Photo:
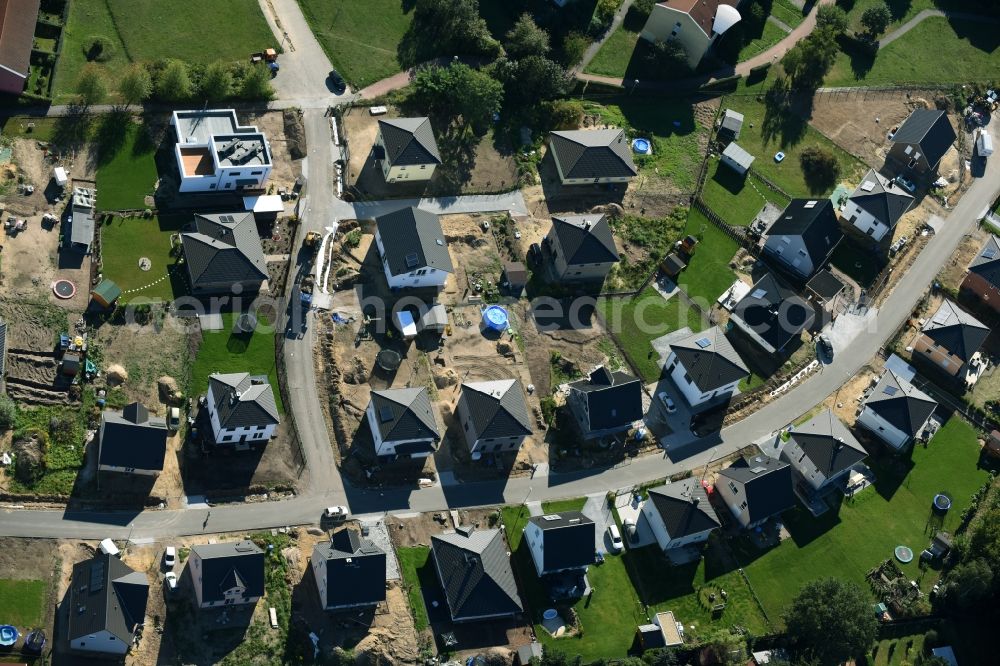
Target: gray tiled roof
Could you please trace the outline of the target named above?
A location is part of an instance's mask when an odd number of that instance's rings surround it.
[[[386,158],[392,166],[400,166],[430,164],[441,164],[441,158],[429,119],[425,117],[417,118],[379,119],[379,129],[381,133],[386,153]]]
[[[934,315],[922,326],[922,332],[936,343],[967,363],[981,347],[990,333],[990,328],[949,300],[945,298]]]
[[[395,441],[425,439],[440,440],[440,435],[427,388],[394,388],[371,391],[371,401],[380,435],[383,441]]]
[[[861,208],[892,229],[902,215],[914,204],[914,198],[910,193],[871,168],[849,198]]]
[[[932,167],[937,165],[956,139],[955,133],[945,111],[925,109],[915,109],[907,118],[892,137],[891,143],[911,144],[918,145],[927,161]]]
[[[795,505],[791,468],[787,462],[761,455],[750,459],[742,458],[727,468],[720,471],[717,486],[731,480],[743,488],[742,498],[747,500],[748,522],[753,523],[772,516],[791,508]]]
[[[531,435],[532,431],[528,412],[520,382],[513,379],[492,381],[463,383],[461,399],[466,403],[477,439],[501,438]]]
[[[570,390],[581,392],[588,406],[589,425],[592,431],[597,431],[626,426],[642,418],[642,385],[638,379],[624,372],[612,372],[603,366],[594,370],[587,378],[569,383]]]
[[[125,407],[121,415],[113,411],[102,412],[101,438],[99,444],[99,465],[104,465],[145,470],[163,470],[168,432],[164,419],[149,418],[148,410],[140,403],[133,403]]]
[[[472,619],[483,616],[513,615],[522,611],[523,607],[507,553],[507,547],[500,529],[475,530],[467,534],[465,529],[431,536],[431,545],[438,574],[453,620]]]
[[[209,384],[215,401],[213,406],[222,428],[226,429],[245,427],[275,425],[280,421],[273,391],[266,376],[253,376],[248,373],[232,373],[228,374],[214,373],[209,376]]]
[[[886,370],[865,401],[864,406],[880,416],[898,430],[912,437],[918,433],[937,407],[936,401],[904,379],[890,370]]]
[[[976,257],[969,266],[969,271],[979,275],[990,284],[1000,289],[1000,238],[991,234],[982,247]]]
[[[558,514],[549,514],[529,517],[529,521],[541,529],[543,541],[542,555],[543,559],[543,571],[556,571],[565,569],[586,567],[594,562],[595,524],[592,520],[579,511],[565,511]]]
[[[182,240],[186,262],[193,287],[256,280],[264,281],[268,276],[265,260],[253,213],[248,211],[239,213],[199,214],[194,217],[194,231],[182,233]]]
[[[192,552],[197,554],[202,560],[202,574],[201,585],[203,602],[224,600],[224,593],[238,584],[245,587],[244,597],[258,597],[264,594],[264,552],[251,541],[244,541],[192,546]]]
[[[850,468],[867,457],[867,452],[848,429],[828,408],[807,422],[793,429],[781,453],[781,458],[791,464],[814,488],[818,488],[828,479]]]
[[[649,490],[649,498],[663,521],[671,540],[700,533],[711,529],[718,528],[721,524],[715,512],[710,505],[706,491],[696,477],[686,479],[661,486]]]
[[[673,343],[669,346],[694,383],[702,393],[709,392],[749,376],[750,372],[743,361],[721,329],[716,326]]]
[[[386,599],[386,553],[368,539],[360,536],[354,529],[346,528],[333,534],[330,540],[317,544],[314,548],[314,554],[319,556],[326,565],[323,573],[326,577],[327,607],[332,607],[379,603]]]
[[[68,636],[72,640],[106,630],[123,642],[130,643],[137,624],[144,624],[149,584],[145,574],[134,571],[117,557],[98,552],[93,558],[74,564],[72,572],[72,579],[69,595],[70,606]]]
[[[619,262],[619,256],[610,227],[604,215],[553,216],[553,229],[558,240],[566,262],[569,266],[598,263]]]
[[[768,272],[755,283],[745,297],[741,299],[733,309],[733,316],[744,323],[776,350],[781,350],[791,341],[801,335],[802,331],[811,326],[815,318],[815,313],[812,306],[778,278],[775,274]]]
[[[550,149],[557,155],[565,178],[584,178],[588,179],[635,176],[637,171],[632,158],[628,140],[623,130],[617,129],[589,130],[555,131],[550,133]]]
[[[406,274],[422,268],[434,268],[450,273],[454,272],[453,266],[438,216],[428,211],[414,207],[408,207],[376,217],[376,224],[391,274],[396,275]]]
[[[843,237],[832,203],[827,197],[818,199],[793,199],[781,214],[777,221],[767,231],[768,237],[791,236],[800,236],[816,268],[828,258]]]

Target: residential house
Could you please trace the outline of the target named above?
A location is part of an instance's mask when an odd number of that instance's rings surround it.
[[[765,255],[776,261],[777,265],[795,277],[807,280],[817,270],[826,264],[843,237],[843,233],[840,229],[832,202],[828,199],[793,199],[778,219],[769,229],[763,250]]]
[[[815,312],[812,305],[801,297],[773,273],[768,272],[761,277],[735,306],[729,321],[767,353],[772,355],[784,352],[789,344],[800,339],[802,332],[812,326],[815,319]]]
[[[98,551],[91,559],[76,563],[72,569],[70,586],[67,596],[69,607],[66,616],[68,620],[68,640],[71,651],[79,654],[121,657],[130,651],[144,624],[149,591],[149,582],[146,574],[132,569],[116,556]]]
[[[934,315],[924,323],[918,336],[914,342],[912,357],[915,363],[923,363],[957,380],[967,387],[974,385],[986,364],[981,358],[980,349],[990,333],[990,328],[963,310],[951,300],[945,299],[941,303]]]
[[[239,125],[234,109],[206,109],[173,112],[171,120],[176,135],[175,156],[180,176],[179,192],[232,192],[264,189],[273,166],[270,148],[266,136],[255,127]]]
[[[30,59],[41,0],[0,0],[0,93],[19,95],[24,92],[30,73]],[[29,93],[37,92],[30,89]]]
[[[707,494],[699,479],[694,476],[648,490],[648,498],[642,505],[641,511],[645,515],[658,544],[664,552],[701,543],[707,540],[712,532],[721,526],[719,519],[709,502]]]
[[[467,445],[472,455],[516,451],[526,437],[532,434],[531,422],[520,381],[513,379],[463,383],[456,411],[459,423],[464,433]]]
[[[589,565],[595,561],[596,523],[579,511],[566,511],[558,514],[550,514],[530,517],[524,529],[524,538],[529,548],[538,576],[571,571],[585,572]]]
[[[273,437],[280,420],[275,397],[267,376],[244,373],[214,373],[209,376],[209,382],[206,405],[215,443],[219,445],[230,445],[240,450],[264,444]]]
[[[970,266],[961,286],[962,291],[973,294],[981,301],[996,312],[1000,312],[1000,238],[991,234],[982,247]]]
[[[720,327],[714,327],[669,344],[671,351],[665,363],[666,371],[692,407],[697,407],[715,400],[727,399],[736,391],[741,380],[749,377],[751,373]]]
[[[378,121],[378,133],[376,139],[376,155],[381,154],[382,170],[386,183],[394,183],[400,181],[425,181],[430,180],[436,168],[442,161],[429,119],[425,117],[384,119]]]
[[[454,531],[431,536],[431,551],[437,576],[442,587],[452,622],[462,622],[508,618],[521,613],[524,607],[519,596],[502,530],[494,529],[477,530],[471,527],[460,527]]]
[[[721,154],[721,163],[727,166],[741,176],[746,176],[756,158],[733,141],[728,144]]]
[[[718,128],[717,135],[717,139],[722,142],[726,142],[737,141],[740,137],[741,132],[745,119],[743,114],[730,109],[725,109]]]
[[[955,141],[956,135],[946,112],[928,109],[915,109],[890,138],[891,145],[887,157],[919,176],[929,176],[935,174],[939,163]]]
[[[715,488],[739,525],[746,529],[752,529],[763,524],[771,518],[795,506],[791,466],[787,462],[761,455],[750,458],[742,458],[720,472],[715,484]]]
[[[353,528],[345,528],[333,534],[330,539],[314,546],[311,562],[321,606],[326,611],[339,611],[376,606],[386,600],[386,553],[369,539],[362,536]]]
[[[604,215],[582,215],[553,217],[551,230],[544,240],[552,258],[552,266],[555,277],[562,282],[602,281],[620,258],[608,221]]]
[[[907,191],[892,180],[886,178],[873,169],[870,169],[845,204],[841,217],[845,222],[877,242],[882,240],[888,233],[891,239],[891,233],[898,221],[914,203],[914,197]]]
[[[633,160],[628,139],[623,129],[605,129],[603,130],[582,130],[554,131],[550,133],[549,150],[553,157],[562,185],[587,184],[628,183],[638,172]]]
[[[67,247],[90,255],[95,231],[96,207],[96,200],[97,192],[95,188],[83,187],[73,187],[72,196],[70,206],[70,213],[67,220],[69,224],[69,232],[66,236]]]
[[[443,287],[447,279],[454,271],[453,266],[438,216],[431,212],[413,207],[409,207],[377,217],[375,239],[388,285],[392,289],[430,287]]]
[[[366,410],[366,417],[371,430],[376,455],[383,461],[399,459],[426,458],[437,450],[441,435],[432,407],[427,387],[414,388],[391,388],[383,390],[372,390],[369,404]]]
[[[780,460],[791,464],[795,492],[801,500],[817,516],[826,510],[821,500],[830,493],[841,489],[852,469],[867,457],[867,452],[848,429],[828,408],[804,424],[794,427],[787,435],[787,439],[780,453]]]
[[[196,295],[243,293],[250,294],[258,292],[269,275],[253,212],[232,213],[196,214],[193,221],[181,235],[186,268],[192,293]]]
[[[150,417],[148,410],[142,403],[135,402],[126,406],[120,415],[113,411],[102,412],[98,440],[98,464],[101,471],[119,472],[142,475],[156,476],[163,470],[168,432],[165,420]]]
[[[263,596],[265,589],[265,552],[250,540],[237,541],[231,542],[192,546],[187,565],[195,591],[198,608],[254,604]]]
[[[586,378],[569,383],[569,392],[566,403],[567,407],[574,416],[584,440],[590,440],[627,431],[643,417],[642,394],[642,386],[640,380],[624,372],[613,372],[601,365]]]
[[[688,57],[688,64],[694,70],[717,38],[742,19],[736,8],[742,0],[667,0],[654,5],[641,33],[642,38],[654,43],[677,40],[683,45]]]
[[[909,443],[922,436],[937,407],[936,401],[888,368],[862,402],[862,410],[857,419],[857,424],[864,427],[891,448],[897,451],[903,450]]]

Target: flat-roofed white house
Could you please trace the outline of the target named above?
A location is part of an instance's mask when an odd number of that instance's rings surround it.
[[[375,239],[388,285],[391,289],[437,287],[443,287],[447,279],[454,271],[447,244],[438,216],[428,211],[414,207],[408,207],[377,217]]]
[[[181,178],[179,192],[199,192],[257,190],[264,188],[272,169],[272,156],[266,136],[254,126],[239,125],[234,109],[174,111],[171,121],[176,135],[175,155]]]
[[[640,36],[651,42],[659,42],[677,40],[683,45],[688,57],[688,64],[692,69],[697,67],[703,57],[719,36],[742,19],[736,8],[742,0],[667,0],[654,5]]]
[[[423,181],[430,180],[436,168],[442,161],[429,119],[425,117],[409,118],[383,119],[378,121],[378,133],[376,139],[376,145],[382,155],[382,172],[387,183],[394,183],[400,181]]]
[[[691,406],[697,407],[713,400],[730,396],[736,391],[741,380],[750,376],[750,372],[720,327],[714,327],[709,330],[694,334],[671,344],[671,352],[666,361],[666,370]]]
[[[251,375],[247,373],[231,373],[227,374],[213,373],[209,378],[207,406],[215,444],[233,446],[238,449],[244,449],[265,444],[273,437],[280,420],[273,390],[266,375]]]

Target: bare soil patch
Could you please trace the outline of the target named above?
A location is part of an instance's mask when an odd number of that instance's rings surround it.
[[[984,227],[976,227],[971,233],[964,236],[958,247],[938,274],[937,279],[946,289],[958,290],[967,273],[968,266],[978,254],[990,234]]]
[[[272,152],[272,170],[268,183],[270,191],[276,191],[282,187],[291,190],[295,182],[301,175],[302,157],[294,157],[293,152],[297,155],[299,149],[305,151],[305,143],[304,132],[301,136],[293,129],[291,135],[286,133],[286,122],[282,111],[269,111],[259,114],[252,114],[247,117],[247,124],[256,125],[266,136]],[[292,123],[293,128],[297,125]]]

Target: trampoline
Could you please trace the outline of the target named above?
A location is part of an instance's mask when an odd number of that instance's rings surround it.
[[[933,505],[936,510],[942,512],[947,512],[951,508],[952,500],[947,495],[939,493],[934,496]]]
[[[77,290],[75,284],[69,280],[61,279],[56,281],[52,285],[52,289],[55,296],[60,299],[64,300],[73,298],[75,295]]]
[[[895,557],[901,562],[905,564],[911,562],[914,556],[912,551],[909,547],[902,545],[898,545],[894,550]]]
[[[501,332],[507,329],[509,325],[509,317],[507,311],[501,306],[493,305],[486,308],[483,312],[483,323],[486,328],[497,332]]]
[[[381,369],[387,372],[395,372],[401,366],[401,355],[394,350],[388,349],[383,349],[376,355],[376,363]]]
[[[0,628],[0,646],[7,647],[13,646],[17,641],[20,636],[19,632],[14,626],[8,625],[2,625]]]

